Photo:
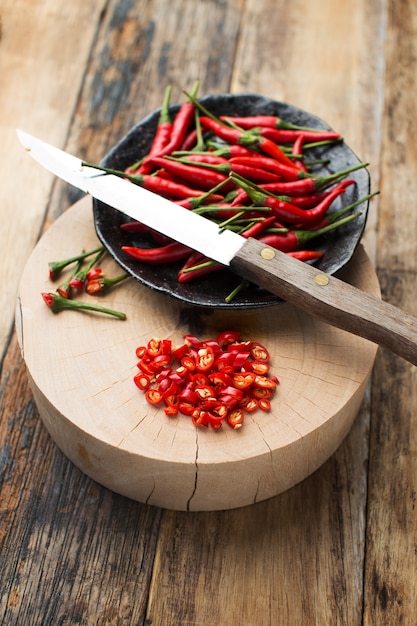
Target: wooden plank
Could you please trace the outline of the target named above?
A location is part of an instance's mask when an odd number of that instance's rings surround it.
[[[15,128],[22,128],[58,145],[63,145],[74,110],[98,20],[104,1],[76,0],[59,7],[51,0],[3,0],[1,10],[1,44],[3,52],[0,56],[0,71],[2,86],[0,92],[0,156],[2,167],[0,174],[0,187],[1,191],[0,216],[2,227],[0,231],[0,248],[8,253],[2,259],[2,286],[0,297],[1,318],[0,323],[0,345],[4,346],[12,324],[18,284],[25,262],[39,234],[52,184],[52,177],[40,168],[28,168],[25,154],[16,137]],[[21,184],[17,187],[17,172],[21,172]],[[78,33],[75,44],[74,33]]]
[[[348,437],[337,453],[312,476],[291,490],[273,499],[245,508],[226,512],[189,514],[166,512],[163,517],[147,615],[147,622],[165,626],[172,624],[203,624],[207,626],[241,623],[268,626],[279,624],[361,624],[362,545],[365,522],[366,477],[363,471],[367,453],[363,430],[367,419],[365,407]]]
[[[226,3],[199,2],[193,3],[183,0],[175,2],[175,11],[167,9],[167,0],[156,0],[149,2],[142,1],[134,3],[124,3],[113,12],[109,11],[104,18],[93,61],[89,68],[66,148],[93,163],[100,161],[107,152],[135,124],[161,105],[166,87],[172,85],[171,104],[181,103],[185,98],[183,90],[191,90],[195,80],[200,80],[199,95],[229,92],[243,0],[235,1],[231,7]],[[48,219],[55,219],[62,211],[80,197],[79,193],[65,185],[57,184]]]
[[[239,621],[257,624],[361,624],[367,486],[366,473],[368,447],[369,403],[366,399],[361,414],[341,448],[318,472],[289,492],[253,507],[230,512],[190,516],[168,513],[163,517],[147,618],[159,624],[230,624]],[[365,7],[356,1],[354,12],[349,5],[300,1],[291,3],[254,0],[248,2],[241,29],[241,36],[231,89],[235,91],[254,91],[294,104],[319,115],[343,133],[351,146],[367,160],[372,158],[375,177],[378,182],[380,140],[379,111],[383,88],[383,75],[379,60],[369,63],[368,41],[374,41],[382,55],[384,20],[383,3],[376,1]],[[369,85],[360,102],[352,97],[358,82]],[[374,230],[370,232],[369,241],[372,255]],[[371,115],[376,101],[378,105],[375,115]]]
[[[143,623],[156,537],[162,519],[147,618],[155,624],[213,624],[239,622],[266,624],[328,623],[361,624],[369,412],[367,402],[343,446],[314,476],[282,496],[249,508],[231,512],[190,515],[147,509],[105,491],[84,477],[52,445],[37,416],[14,340],[2,367],[2,385],[9,382],[0,404],[2,455],[2,522],[0,553],[11,555],[0,570],[1,615],[6,623]],[[381,0],[338,4],[300,0],[290,3],[263,0],[227,3],[192,3],[181,0],[172,12],[164,1],[108,4],[66,147],[96,160],[141,116],[160,104],[166,84],[174,83],[174,99],[198,77],[203,81],[201,91],[260,91],[317,113],[343,132],[358,154],[371,161],[374,180],[378,182],[383,59],[384,4]],[[409,537],[414,541],[413,493],[415,489],[414,410],[406,415],[411,427],[392,431],[392,416],[402,415],[402,389],[415,389],[414,371],[382,354],[376,370],[371,490],[366,615],[369,624],[413,621],[415,557]],[[413,301],[415,266],[410,254],[404,266],[404,251],[414,252],[415,233],[410,224],[403,225],[396,207],[397,190],[388,159],[384,171],[385,224],[379,250],[386,272],[383,289],[400,305]],[[400,63],[401,42],[414,41],[412,4],[403,1],[392,29],[390,78],[395,84],[389,102],[400,103],[398,126],[387,126],[386,139],[401,132],[412,106],[413,65],[408,73]],[[84,3],[75,2],[58,10],[45,1],[38,15],[23,2],[10,4],[3,16],[3,44],[7,16],[15,10],[23,22],[29,14],[39,44],[47,18],[67,32],[59,17],[68,11],[73,29]],[[23,196],[32,201],[31,218],[17,221],[24,233],[23,248],[28,251],[38,232],[51,185],[49,176],[43,184],[37,169],[26,178],[41,196],[21,195],[17,211],[21,211]],[[32,125],[10,122],[64,145],[68,118],[61,120],[64,76],[50,106]],[[413,200],[416,191],[407,179],[408,167],[402,161],[405,139],[394,153],[402,193],[409,188],[408,202]],[[70,190],[57,186],[48,219],[53,219],[75,199]],[[85,61],[100,11],[94,9],[83,49]],[[387,465],[393,464],[395,485],[384,483]],[[372,255],[375,230],[371,228],[365,242]],[[38,61],[47,53],[32,43],[30,48]],[[11,256],[7,272],[14,277],[19,270]],[[400,227],[408,229],[403,246],[398,244]],[[7,237],[16,236],[19,228],[8,224]],[[396,386],[385,394],[387,380],[396,378]],[[232,78],[234,56],[239,37],[237,68]],[[402,278],[395,293],[394,268]],[[407,155],[414,164],[414,150],[408,145]],[[386,522],[391,534],[379,537]],[[34,100],[25,109],[29,121]],[[51,76],[58,77],[58,67],[53,64]],[[66,99],[68,111],[76,101]],[[399,66],[401,80],[394,81]],[[52,49],[60,50],[56,39]]]
[[[0,622],[9,624],[110,623],[139,625],[143,621],[160,516],[159,511],[116,496],[89,480],[56,449],[40,421],[29,387],[16,340],[14,336],[2,361],[0,409],[0,483],[1,487],[0,576]],[[53,183],[51,176],[40,169],[28,167],[25,154],[16,141],[14,128],[21,127],[58,145],[64,144],[76,104],[104,2],[75,1],[59,8],[52,2],[9,2],[2,6],[2,45],[7,54],[0,57],[2,78],[0,131],[3,168],[1,209],[3,226],[0,235],[4,255],[2,267],[2,307],[1,346],[5,345],[13,319],[15,294],[23,265],[32,248],[40,230]],[[24,171],[24,183],[16,190],[16,177],[9,172]]]
[[[397,358],[382,351],[374,375],[373,402],[373,418],[371,424],[371,449],[369,483],[369,517],[367,531],[365,624],[415,624],[417,612],[416,582],[417,562],[416,542],[417,538],[416,496],[417,488],[417,370]],[[404,213],[404,206],[414,207],[417,190],[415,173],[417,166],[417,147],[413,140],[415,124],[415,100],[417,61],[417,8],[414,2],[406,0],[400,3],[388,2],[388,15],[386,75],[386,99],[383,132],[385,149],[382,167],[381,215],[378,242],[378,267],[384,298],[414,313],[417,309],[415,296],[417,289],[417,223],[410,212]]]
[[[0,571],[1,602],[0,617],[9,624],[106,623],[140,625],[143,621],[161,512],[118,497],[87,479],[53,445],[41,424],[28,387],[24,369],[19,357],[17,345],[13,340],[2,371],[8,378],[7,392],[2,395],[0,408],[2,453],[2,534],[0,538],[0,553],[9,555],[7,563]],[[104,15],[67,146],[80,154],[85,146],[89,159],[99,158],[140,117],[161,103],[166,84],[174,84],[173,101],[182,99],[181,90],[189,87],[196,78],[209,81],[221,91],[228,91],[240,13],[222,5],[213,12],[213,5],[184,2],[176,4],[176,11],[169,11],[165,1],[143,2],[134,3],[113,2]],[[74,201],[71,191],[57,186],[47,223]],[[57,138],[36,128],[20,125],[58,145]],[[31,176],[35,181],[39,176],[39,170],[34,163]],[[213,71],[206,76],[205,69],[208,57]],[[49,181],[44,190],[45,204],[50,190]],[[12,423],[8,418],[12,413],[17,417]],[[97,26],[97,14],[90,27]]]
[[[89,479],[70,463],[52,442],[40,420],[29,389],[26,371],[19,357],[19,349],[15,337],[8,351],[3,370],[6,374],[1,377],[2,394],[0,398],[0,474],[1,496],[0,553],[0,622],[11,626],[23,624],[129,624],[136,626],[143,623],[161,512],[157,508],[143,506],[106,490]]]
[[[299,0],[292,2],[265,0],[249,0],[242,24],[242,35],[231,87],[234,92],[254,91],[291,104],[318,116],[339,132],[361,160],[369,162],[374,191],[379,189],[379,158],[381,142],[381,120],[383,103],[385,3],[379,0],[364,3],[358,0],[342,3],[322,2]],[[371,259],[375,261],[375,235],[378,213],[378,201],[374,200],[363,242]]]

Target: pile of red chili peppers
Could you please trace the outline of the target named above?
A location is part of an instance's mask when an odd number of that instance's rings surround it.
[[[202,341],[192,335],[184,335],[184,343],[174,348],[170,339],[151,339],[147,344],[136,349],[138,373],[134,376],[134,381],[138,388],[145,393],[146,400],[151,404],[164,406],[165,415],[172,416],[182,414],[190,417],[194,425],[219,429],[224,422],[234,429],[241,428],[245,413],[251,413],[258,409],[270,411],[270,401],[279,383],[277,377],[269,375],[270,365],[270,356],[268,350],[258,342],[241,340],[239,332],[224,331],[214,339]]]
[[[343,140],[337,132],[297,126],[274,116],[260,115],[249,117],[216,117],[206,110],[197,97],[198,81],[172,120],[169,103],[171,88],[167,88],[155,134],[148,154],[123,172],[101,169],[126,178],[218,223],[220,229],[230,228],[247,238],[252,237],[301,260],[312,261],[321,257],[324,252],[308,249],[307,244],[313,239],[355,218],[352,209],[371,197],[373,193],[338,211],[328,212],[334,201],[356,182],[347,176],[354,170],[365,167],[366,163],[325,176],[314,175],[314,167],[317,162],[312,159],[310,149],[320,146],[331,146]],[[151,234],[156,246],[149,248],[126,245],[122,247],[125,253],[143,263],[159,264],[185,261],[178,274],[178,281],[184,283],[225,267],[156,232],[136,221],[121,225],[126,232],[142,232]]]

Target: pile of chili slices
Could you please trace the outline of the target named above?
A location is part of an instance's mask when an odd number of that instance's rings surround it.
[[[195,426],[203,426],[218,429],[225,423],[235,430],[243,425],[245,413],[252,413],[258,409],[269,411],[271,406],[270,402],[279,382],[276,376],[270,375],[270,356],[268,350],[258,342],[241,340],[239,332],[224,331],[215,339],[201,341],[193,335],[185,335],[183,344],[174,348],[170,339],[150,339],[146,346],[139,346],[136,350],[138,373],[134,376],[134,381],[138,388],[145,393],[146,400],[151,404],[164,406],[165,415],[174,416],[181,414],[190,417]]]
[[[372,196],[371,194],[340,210],[329,211],[333,204],[356,181],[348,176],[352,171],[365,167],[366,163],[326,176],[314,175],[318,165],[320,169],[327,158],[316,161],[314,148],[320,146],[325,152],[343,139],[337,132],[297,126],[275,116],[261,115],[242,117],[213,116],[196,97],[198,82],[174,117],[170,117],[170,87],[166,92],[155,134],[148,153],[138,162],[121,171],[108,170],[167,198],[183,207],[196,212],[216,222],[220,229],[231,229],[243,236],[257,238],[266,244],[305,261],[314,261],[322,256],[324,252],[310,249],[308,245],[311,240],[357,217],[351,210]],[[127,233],[142,232],[150,235],[149,240],[156,243],[151,247],[139,247],[127,244],[121,247],[125,254],[145,264],[158,264],[185,261],[178,274],[178,282],[185,283],[212,272],[224,269],[222,265],[160,234],[137,222],[127,222],[120,227]]]

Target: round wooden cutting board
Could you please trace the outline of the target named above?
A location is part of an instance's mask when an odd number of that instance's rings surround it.
[[[144,503],[179,510],[218,510],[245,506],[277,495],[310,475],[334,453],[348,432],[359,410],[377,351],[375,344],[320,322],[285,304],[260,309],[241,311],[194,308],[143,286],[131,278],[121,283],[101,298],[83,294],[76,299],[93,301],[126,313],[128,320],[122,321],[95,313],[67,311],[54,315],[44,303],[40,292],[54,292],[63,277],[53,284],[48,278],[48,262],[73,256],[98,245],[92,219],[91,198],[84,198],[63,214],[44,235],[28,260],[21,280],[16,315],[17,334],[39,413],[52,438],[67,457],[92,479],[118,493]],[[261,411],[246,416],[242,429],[234,430],[225,425],[222,429],[196,428],[187,416],[167,417],[162,410],[149,405],[134,384],[133,377],[137,371],[135,349],[153,337],[171,338],[174,344],[182,343],[184,334],[191,333],[202,339],[215,337],[222,330],[239,330],[242,337],[260,341],[271,351],[272,372],[281,380],[269,413]],[[379,297],[379,285],[371,264],[363,249],[359,247],[352,262],[340,277]],[[114,261],[106,257],[101,264],[107,275],[115,276],[121,273]]]

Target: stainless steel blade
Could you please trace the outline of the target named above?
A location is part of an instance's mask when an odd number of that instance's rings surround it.
[[[246,242],[244,238],[229,230],[220,230],[215,223],[131,182],[117,176],[103,173],[100,169],[83,166],[83,161],[18,129],[17,134],[22,144],[31,156],[44,167],[60,178],[110,206],[185,245],[224,265],[229,265],[232,259]]]
[[[417,318],[332,276],[323,274],[318,269],[297,260],[254,239],[246,239],[228,230],[220,231],[214,223],[128,181],[93,168],[83,166],[82,161],[18,130],[20,140],[32,156],[53,173],[109,205],[182,243],[231,268],[238,275],[274,293],[295,306],[324,321],[382,345],[417,365]]]

